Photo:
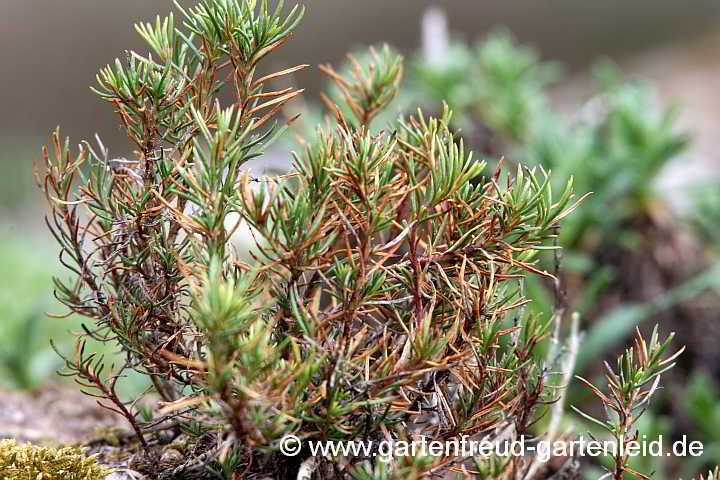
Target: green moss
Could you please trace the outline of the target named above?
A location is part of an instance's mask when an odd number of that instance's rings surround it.
[[[18,445],[15,440],[0,440],[0,480],[96,480],[105,478],[112,470],[97,464],[95,456],[85,456],[85,450],[77,447],[67,447],[59,449],[35,446],[30,444]]]

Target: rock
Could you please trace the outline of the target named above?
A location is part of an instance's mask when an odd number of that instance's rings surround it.
[[[118,427],[126,429],[127,425],[123,418],[98,406],[94,399],[79,392],[54,385],[50,385],[39,390],[28,392],[0,392],[0,438],[12,438],[19,442],[46,443],[66,443],[79,442],[97,430]]]

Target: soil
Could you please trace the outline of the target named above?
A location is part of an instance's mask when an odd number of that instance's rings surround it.
[[[50,385],[41,389],[27,392],[8,392],[0,391],[0,438],[11,438],[21,442],[29,442],[37,444],[66,444],[87,441],[96,433],[115,428],[126,428],[124,420],[117,415],[98,406],[93,399],[77,391],[54,385]]]

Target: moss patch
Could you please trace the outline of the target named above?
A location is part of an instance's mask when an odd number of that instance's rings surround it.
[[[70,447],[58,449],[24,444],[18,445],[15,440],[0,440],[0,479],[5,480],[96,480],[104,478],[113,471],[98,464],[94,456],[86,456],[84,448]]]

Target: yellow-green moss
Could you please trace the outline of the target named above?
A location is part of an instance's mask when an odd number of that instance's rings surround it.
[[[77,447],[53,448],[35,446],[30,444],[19,445],[13,440],[0,440],[0,480],[98,480],[104,478],[113,471],[98,464],[94,456],[85,456],[85,450]]]

